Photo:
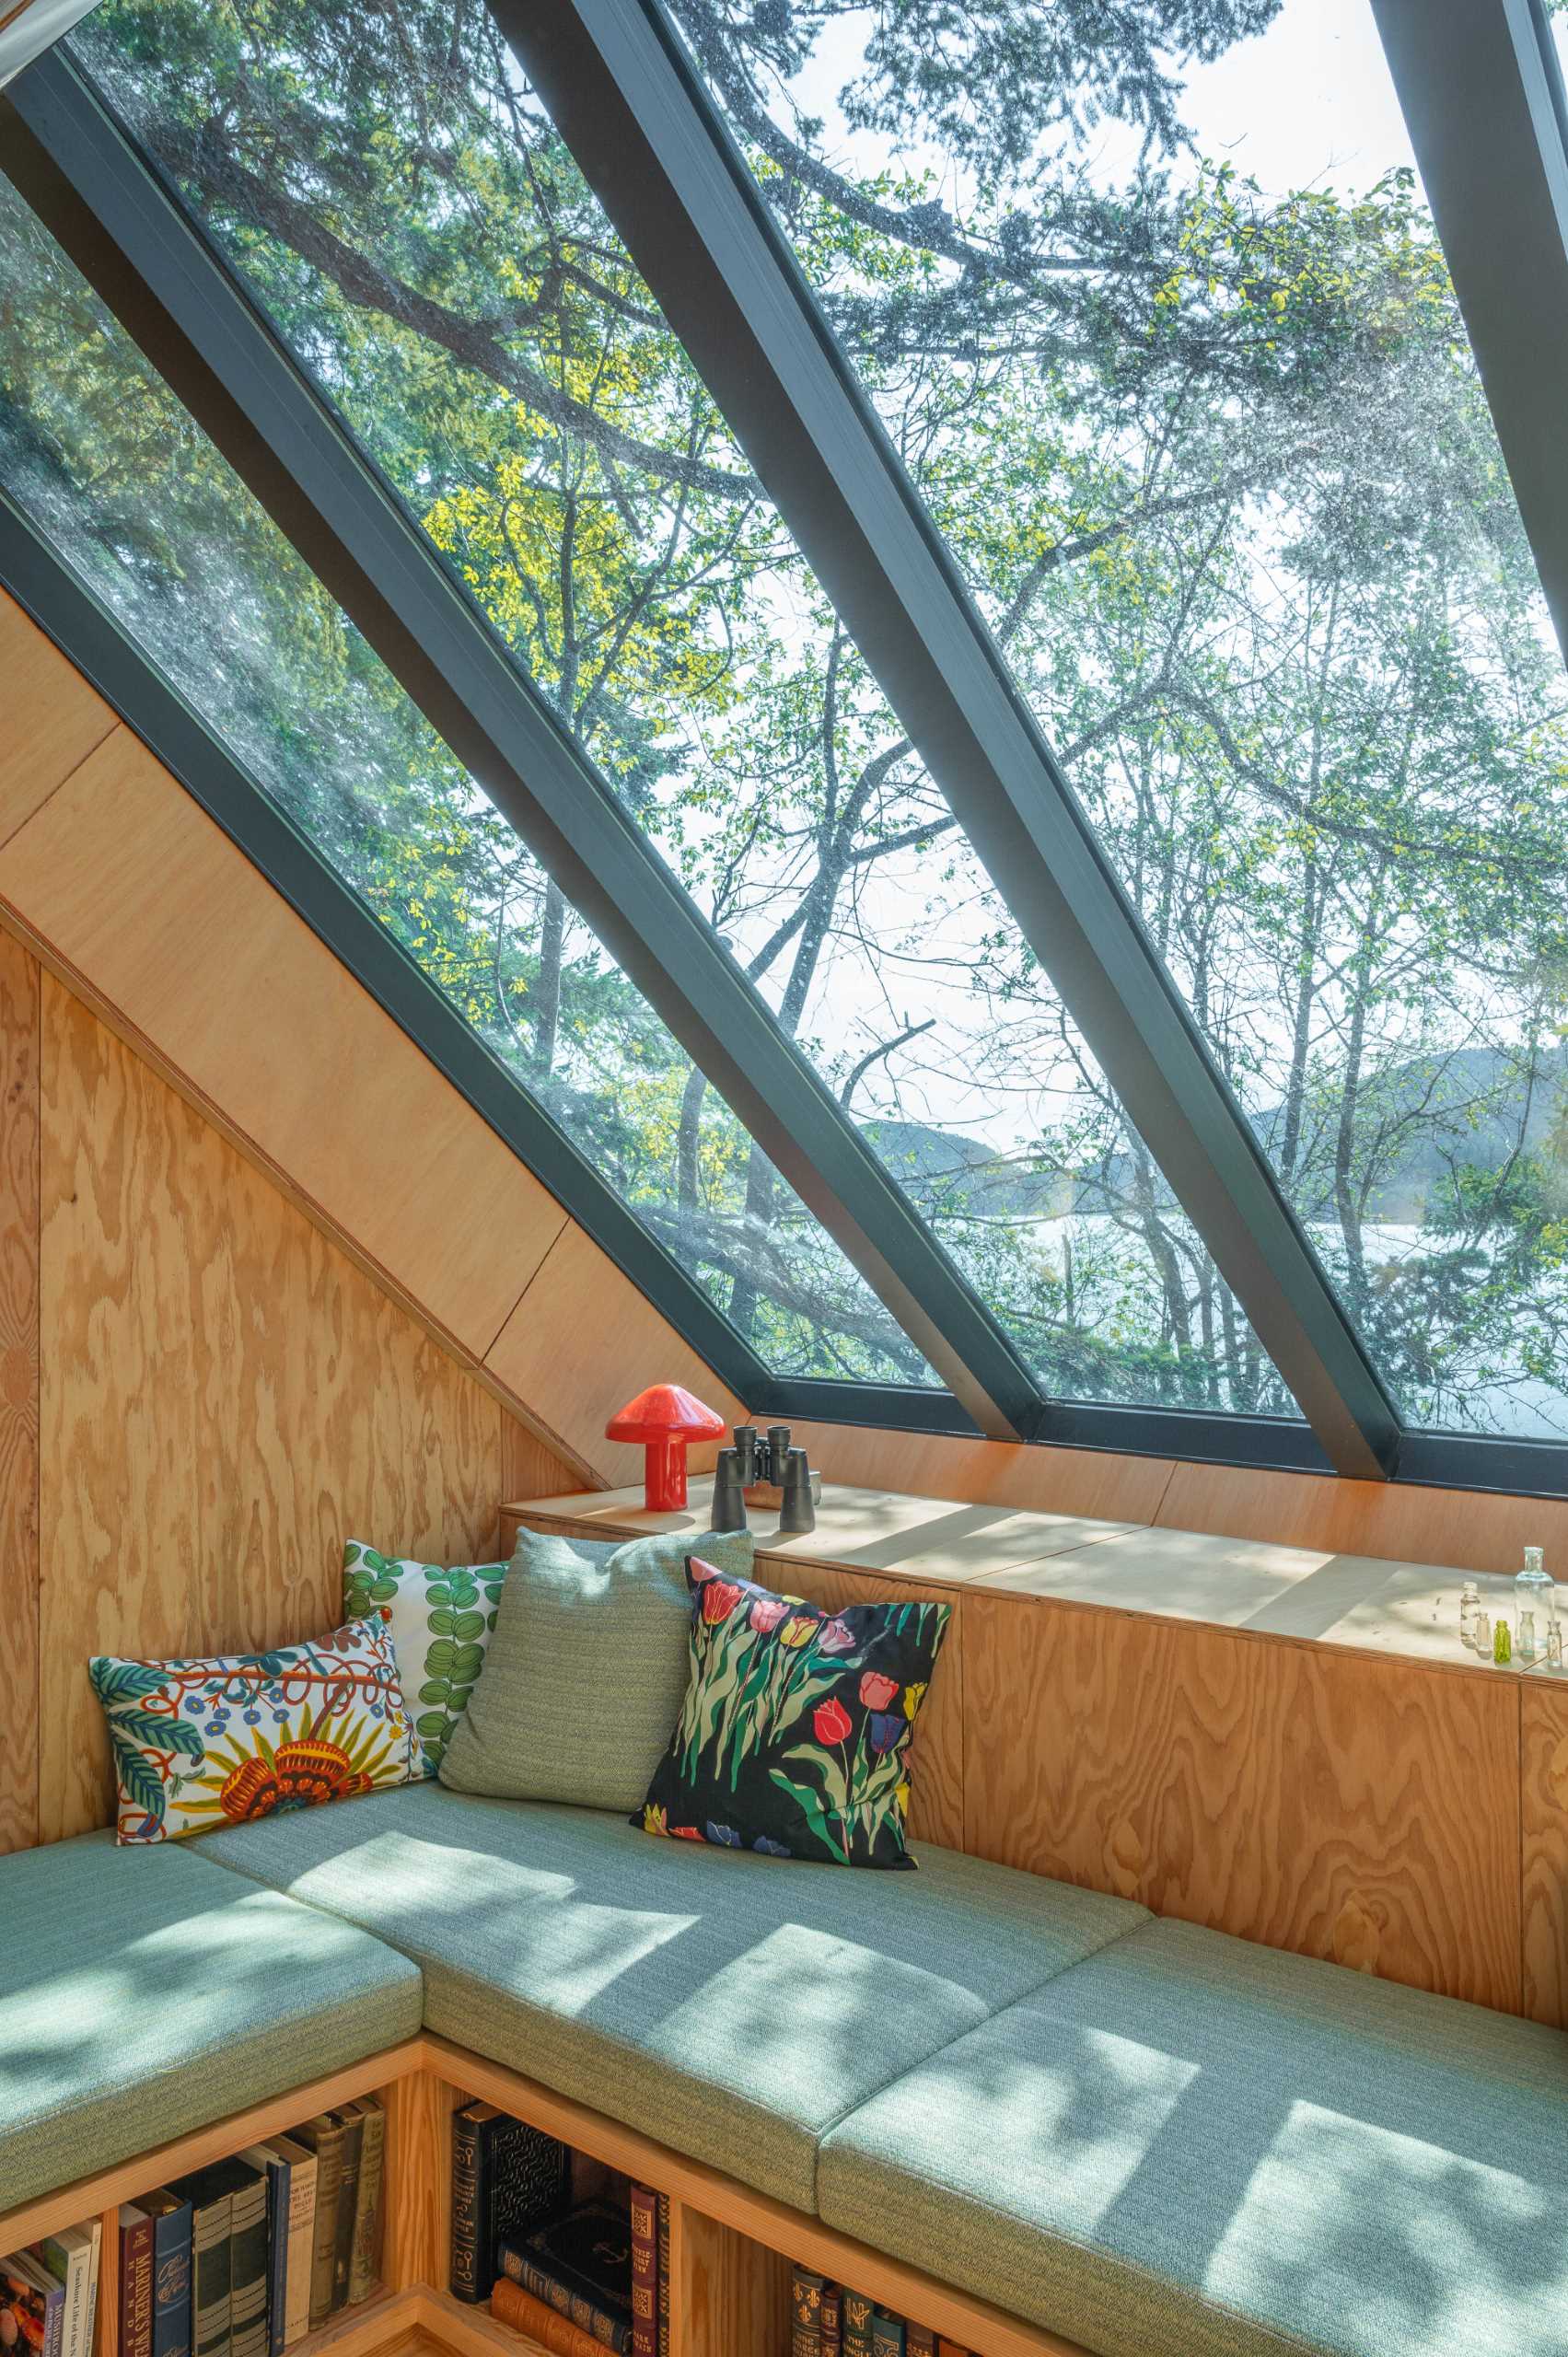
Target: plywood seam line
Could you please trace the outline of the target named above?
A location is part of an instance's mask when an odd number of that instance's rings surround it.
[[[124,725],[111,711],[109,715],[110,724],[103,734],[75,761],[32,807],[24,813],[0,835],[0,852],[19,836],[89,761],[96,757]]]
[[[491,1356],[513,1318],[521,1307],[551,1257],[562,1241],[568,1228],[573,1224],[569,1213],[563,1209],[561,1225],[528,1275],[516,1299],[511,1303],[482,1354],[479,1363],[488,1368]]]

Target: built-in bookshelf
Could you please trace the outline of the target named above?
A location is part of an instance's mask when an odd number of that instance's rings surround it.
[[[536,2342],[449,2291],[455,2117],[461,2107],[480,2099],[540,2130],[617,2181],[632,2180],[664,2197],[668,2207],[668,2357],[790,2357],[794,2271],[799,2267],[857,2293],[978,2357],[1084,2357],[1081,2350],[865,2246],[515,2072],[428,2035],[0,2215],[0,2249],[13,2250],[97,2215],[104,2227],[95,2357],[118,2357],[117,2228],[122,2203],[289,2131],[299,2121],[370,2096],[385,2116],[378,2276],[366,2296],[296,2342],[286,2357],[545,2357]]]

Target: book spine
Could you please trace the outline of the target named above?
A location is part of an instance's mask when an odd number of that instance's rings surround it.
[[[931,2328],[910,2321],[906,2323],[906,2357],[935,2357],[936,2344],[935,2337]]]
[[[331,2313],[338,2313],[347,2303],[357,2207],[364,2123],[362,2114],[351,2109],[344,2114],[342,2177],[337,2215]]]
[[[842,2289],[835,2283],[825,2281],[822,2291],[820,2313],[820,2343],[822,2357],[842,2357]]]
[[[45,2293],[44,2334],[41,2357],[63,2357],[64,2340],[66,2300],[64,2285],[49,2278],[50,2287]]]
[[[504,2276],[498,2279],[491,2300],[491,2313],[497,2320],[542,2346],[553,2357],[602,2357],[602,2344],[528,2292],[518,2283]]]
[[[262,2165],[267,2181],[267,2357],[282,2357],[285,2330],[292,2176],[292,2164],[283,2156],[267,2151]]]
[[[670,2196],[661,2191],[657,2196],[657,2252],[658,2283],[657,2316],[657,2357],[669,2357],[671,2286],[670,2280],[671,2245]]]
[[[877,2308],[872,2317],[872,2342],[873,2357],[905,2357],[905,2328],[902,2319]]]
[[[192,2228],[193,2309],[192,2331],[195,2357],[226,2357],[230,2338],[230,2234],[233,2206],[228,2195],[212,2200],[194,2216]]]
[[[42,2263],[64,2288],[63,2357],[90,2357],[87,2318],[90,2247],[85,2235],[70,2248],[51,2237],[39,2247]]]
[[[518,2250],[513,2244],[505,2243],[499,2255],[504,2272],[521,2283],[531,2295],[567,2318],[598,2345],[619,2352],[619,2357],[630,2357],[633,2342],[631,2326],[623,2319],[610,2316],[588,2298],[556,2278],[532,2249]]]
[[[152,2357],[154,2236],[154,2221],[145,2214],[122,2224],[121,2233],[120,2326],[120,2357]]]
[[[479,2273],[481,2134],[482,2121],[470,2119],[460,2109],[454,2115],[449,2282],[452,2296],[472,2305],[481,2297],[477,2286]]]
[[[386,2117],[380,2106],[366,2099],[360,2164],[358,2195],[348,2286],[348,2304],[354,2305],[366,2298],[377,2278],[379,2258],[379,2240]]]
[[[846,2288],[842,2291],[841,2300],[841,2334],[842,2357],[871,2357],[874,2304],[869,2298]]]
[[[302,2338],[309,2328],[310,2296],[314,2239],[318,2160],[312,2153],[291,2165],[286,2265],[284,2339],[285,2350]]]
[[[970,2353],[963,2346],[938,2335],[937,2341],[938,2357],[970,2357]]]
[[[630,2187],[630,2214],[632,2255],[633,2357],[657,2357],[658,2316],[657,2199],[652,2189],[634,2181]]]
[[[269,2270],[268,2226],[268,2177],[262,2171],[255,2170],[251,2181],[237,2189],[232,2199],[231,2323],[232,2357],[265,2357],[268,2334],[267,2306]]]
[[[820,2357],[821,2348],[820,2324],[823,2281],[820,2276],[796,2264],[793,2271],[791,2303],[791,2357]]]
[[[87,2357],[97,2357],[97,2321],[102,2251],[102,2221],[95,2218],[90,2228],[90,2251],[88,2270],[84,2349]]]
[[[192,2212],[189,2201],[178,2201],[157,2215],[154,2223],[154,2301],[152,2343],[154,2357],[192,2357]]]
[[[318,2173],[312,2251],[308,2322],[312,2328],[326,2321],[331,2308],[337,2223],[342,2170],[342,2131],[334,2125],[331,2131],[323,2131],[317,2146]]]

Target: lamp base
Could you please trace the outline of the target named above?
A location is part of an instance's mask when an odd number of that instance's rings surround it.
[[[651,1513],[670,1513],[684,1510],[688,1503],[687,1461],[687,1436],[674,1434],[649,1439],[645,1445],[645,1508]]]

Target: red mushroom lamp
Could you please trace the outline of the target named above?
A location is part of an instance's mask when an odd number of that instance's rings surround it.
[[[661,1383],[648,1387],[626,1405],[605,1427],[608,1439],[645,1445],[645,1503],[648,1512],[675,1512],[687,1505],[687,1450],[690,1440],[721,1437],[726,1429],[722,1418],[680,1386]]]

